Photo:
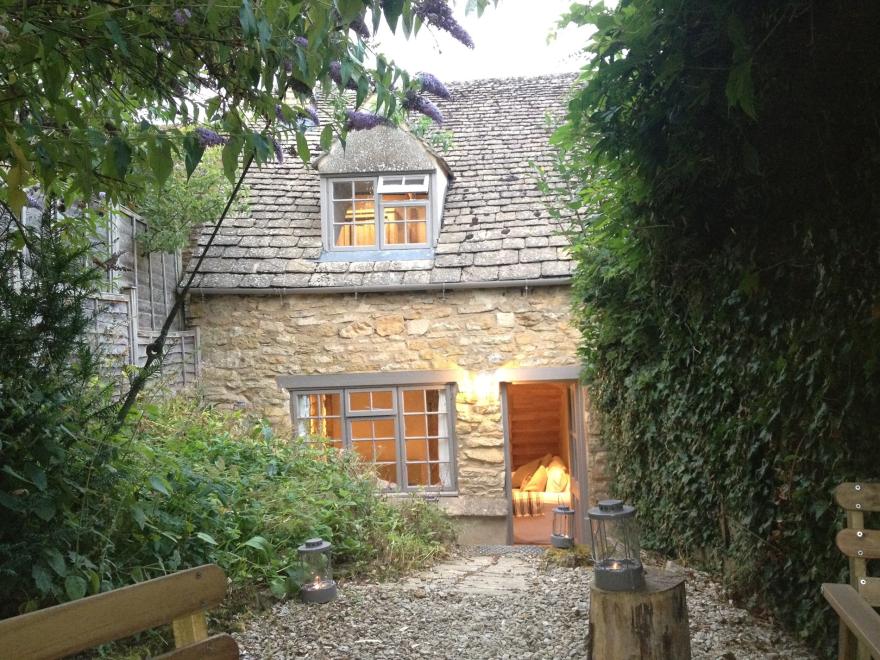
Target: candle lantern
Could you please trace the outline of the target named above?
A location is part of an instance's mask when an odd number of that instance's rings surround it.
[[[591,508],[588,513],[590,521],[595,585],[602,589],[610,591],[636,591],[644,586],[644,572],[640,557],[640,540],[635,508],[624,504],[622,500],[604,500],[599,502],[597,507]]]
[[[334,600],[337,594],[337,584],[332,578],[331,543],[319,538],[308,539],[303,545],[298,547],[299,558],[302,566],[305,580],[300,589],[300,597],[303,602],[310,603],[324,603]]]
[[[553,512],[551,542],[552,546],[558,548],[571,548],[574,544],[574,509],[564,505],[555,507]]]

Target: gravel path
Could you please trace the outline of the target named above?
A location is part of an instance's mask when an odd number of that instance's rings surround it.
[[[283,658],[331,659],[444,658],[460,660],[585,658],[591,572],[590,568],[541,567],[540,557],[527,551],[483,555],[466,553],[405,580],[385,583],[349,582],[341,587],[339,598],[333,604],[307,606],[295,601],[278,604],[271,611],[245,623],[245,631],[237,636],[244,659]],[[719,587],[704,574],[687,569],[686,576],[693,659],[734,660],[768,658],[810,659],[814,656],[767,621],[758,620],[724,600]]]

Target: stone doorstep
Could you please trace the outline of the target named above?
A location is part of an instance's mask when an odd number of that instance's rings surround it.
[[[502,596],[506,594],[528,590],[532,569],[528,562],[514,555],[493,557],[471,557],[455,559],[438,565],[431,569],[418,574],[404,581],[401,586],[404,590],[411,591],[420,590],[424,592],[426,587],[463,594],[494,595]]]

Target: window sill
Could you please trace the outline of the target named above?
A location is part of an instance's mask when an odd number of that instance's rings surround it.
[[[421,248],[406,248],[381,250],[369,249],[350,249],[331,251],[324,251],[317,263],[328,262],[361,262],[429,260],[434,258],[434,249],[429,247]]]
[[[391,498],[397,499],[406,498],[414,496],[420,497],[424,499],[428,498],[437,497],[443,498],[450,497],[458,497],[460,493],[456,490],[454,491],[407,491],[403,492],[395,491],[379,491],[383,494]]]

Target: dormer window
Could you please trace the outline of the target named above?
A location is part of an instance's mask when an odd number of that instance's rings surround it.
[[[376,250],[429,247],[432,234],[431,227],[431,174],[395,174],[370,177],[329,178],[325,180],[328,215],[326,219],[327,233],[327,247],[331,250]]]

